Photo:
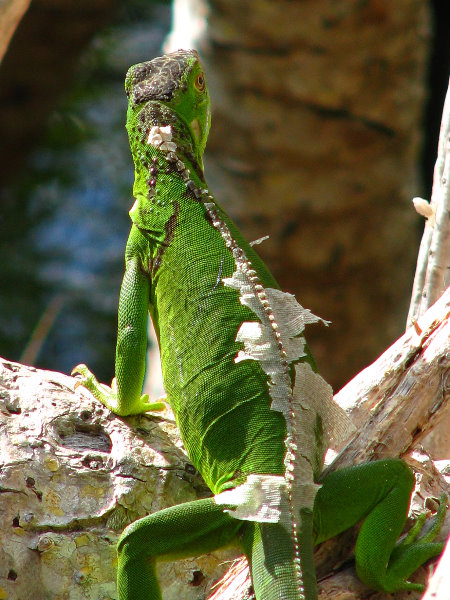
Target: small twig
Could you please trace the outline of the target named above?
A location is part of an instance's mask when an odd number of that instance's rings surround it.
[[[428,207],[418,199],[414,199],[415,209],[427,218],[419,252],[410,308],[407,321],[407,327],[411,326],[440,296],[449,284],[450,252],[450,222],[449,218],[450,206],[450,85],[449,87],[444,105],[438,148],[438,154],[434,171],[432,198]]]
[[[33,365],[35,362],[44,344],[53,325],[60,313],[66,300],[66,294],[56,294],[50,301],[39,320],[20,358],[21,362],[28,365]]]

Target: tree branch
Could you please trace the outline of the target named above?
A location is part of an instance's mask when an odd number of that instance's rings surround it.
[[[430,204],[420,199],[414,199],[417,211],[427,218],[419,252],[410,308],[407,321],[408,327],[432,305],[449,285],[450,251],[450,100],[450,83],[449,85],[443,111],[438,148],[438,154],[434,171],[432,198]]]

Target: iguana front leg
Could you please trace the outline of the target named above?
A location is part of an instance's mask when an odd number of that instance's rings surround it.
[[[142,386],[145,373],[145,363],[147,344],[147,327],[150,287],[150,280],[146,268],[145,254],[146,248],[146,240],[135,226],[133,226],[128,240],[126,252],[126,268],[121,288],[118,312],[118,327],[116,351],[115,374],[111,387],[99,383],[95,377],[83,363],[73,369],[72,374],[81,375],[76,383],[75,387],[82,385],[90,390],[92,394],[114,413],[120,416],[143,413],[141,412],[164,410],[165,404],[161,401],[150,403],[147,394],[141,395]]]

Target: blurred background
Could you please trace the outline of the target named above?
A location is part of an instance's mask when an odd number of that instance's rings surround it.
[[[83,361],[105,382],[113,377],[117,305],[132,198],[133,169],[124,126],[126,110],[123,82],[128,66],[181,47],[197,47],[204,63],[213,103],[213,122],[204,165],[210,189],[250,241],[269,235],[258,249],[284,290],[294,293],[301,304],[332,323],[330,327],[311,326],[306,334],[320,369],[336,390],[374,359],[404,331],[423,220],[412,210],[412,196],[430,197],[440,120],[448,78],[450,51],[450,4],[444,0],[354,0],[340,3],[327,0],[177,0],[173,2],[98,0],[13,0],[0,6],[0,128],[0,354],[7,358],[66,373]]]

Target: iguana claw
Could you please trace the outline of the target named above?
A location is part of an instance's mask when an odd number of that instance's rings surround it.
[[[77,378],[74,388],[75,389],[81,385],[91,392],[94,397],[110,410],[116,414],[121,416],[125,416],[133,414],[139,414],[150,411],[161,411],[166,409],[166,405],[163,401],[149,402],[149,396],[144,394],[130,403],[129,400],[121,402],[118,394],[116,378],[113,379],[110,387],[99,382],[85,364],[79,364],[71,372],[71,376],[82,375]],[[123,410],[122,406],[126,406],[128,408]]]

